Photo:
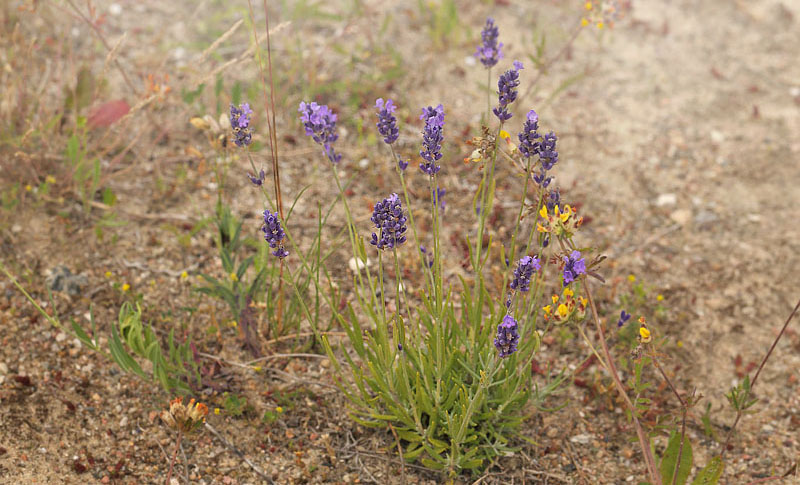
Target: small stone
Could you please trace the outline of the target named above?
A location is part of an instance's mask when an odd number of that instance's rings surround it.
[[[128,423],[128,418],[129,417],[125,416],[121,419],[119,427],[124,428]]]
[[[366,169],[369,165],[369,160],[366,158],[362,158],[359,162],[359,168],[364,169]]]
[[[687,224],[692,218],[692,214],[690,210],[686,209],[679,209],[674,211],[670,214],[670,218],[675,222],[683,226]]]
[[[0,375],[4,375],[8,374],[9,370],[8,366],[4,362],[0,362]]]
[[[355,272],[363,270],[370,262],[368,257],[365,264],[360,258],[349,258],[348,265],[351,271]]]
[[[656,200],[656,206],[660,207],[669,206],[674,206],[677,202],[677,195],[673,193],[665,193],[659,195]]]
[[[64,332],[59,332],[56,336],[55,338],[56,342],[63,342],[65,339],[66,341],[67,336]]]
[[[329,359],[323,359],[320,363],[321,367],[326,368],[326,369],[329,368],[331,363]]]
[[[122,8],[118,3],[114,3],[109,6],[109,13],[114,16],[119,16],[122,12]]]
[[[713,142],[716,143],[721,143],[726,140],[725,139],[725,134],[717,130],[712,130],[710,133],[710,137]]]
[[[579,435],[573,436],[569,441],[573,443],[585,445],[590,443],[592,439],[592,435],[588,434],[581,434]]]
[[[695,215],[694,220],[695,224],[700,225],[708,224],[718,221],[718,216],[714,212],[707,210],[701,210]]]

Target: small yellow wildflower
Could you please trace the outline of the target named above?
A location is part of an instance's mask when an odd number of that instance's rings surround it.
[[[151,279],[149,283],[151,287],[155,287],[156,285],[156,281],[153,279]]]
[[[581,22],[581,26],[584,27],[588,26],[589,22],[589,20],[585,18],[582,18]]]
[[[283,408],[279,406],[277,407],[276,407],[275,411],[280,414],[281,413],[283,413]]]
[[[587,1],[585,4],[585,9],[588,10],[592,10],[593,6],[591,1]]]
[[[112,276],[112,275],[111,271],[106,271],[104,274],[105,277],[107,278],[111,278]]]
[[[679,339],[676,343],[676,345],[678,348],[682,348],[683,346],[683,342],[680,340]]]
[[[238,326],[238,322],[234,320],[233,320],[229,322],[230,327],[234,328]]]
[[[235,282],[239,280],[237,274],[232,272],[231,274],[230,272],[229,279],[234,282]]]
[[[539,213],[539,214],[542,218],[547,219],[548,216],[547,209],[546,205],[543,205],[540,210]]]
[[[568,315],[569,311],[568,307],[563,303],[559,305],[557,310],[560,317],[564,318]]]
[[[574,296],[574,292],[568,287],[564,289],[563,294],[565,298],[570,298]]]
[[[552,309],[551,305],[547,305],[542,308],[546,315],[550,315],[552,311]]]
[[[29,184],[28,183],[25,187],[25,190],[29,192],[32,191],[32,186]]]
[[[647,327],[645,326],[641,326],[639,330],[640,335],[643,343],[647,343],[650,342],[651,338],[651,333]]]
[[[252,366],[253,371],[258,372],[260,372],[262,369],[262,367],[258,366]]]
[[[188,279],[188,275],[187,271],[184,270],[180,275],[180,279],[183,280],[184,280]]]
[[[659,302],[664,300],[664,296],[662,294],[658,294],[656,298]]]
[[[632,274],[631,274],[628,276],[628,280],[633,283],[634,282],[636,281],[636,276]]]
[[[219,415],[221,411],[220,408],[215,408],[214,410],[214,414],[217,415]]]
[[[605,24],[601,21],[599,22],[597,22],[597,28],[599,29],[603,29],[604,25]]]
[[[510,134],[506,131],[504,130],[500,130],[499,134],[500,138],[505,139],[506,139],[510,138]]]
[[[45,180],[47,184],[55,184],[56,182],[56,180],[54,176],[48,175]]]
[[[552,299],[553,304],[557,303],[559,299],[558,295],[552,295],[551,299]]]
[[[124,283],[121,288],[123,292],[125,292],[129,291],[131,287],[130,286],[128,283]]]

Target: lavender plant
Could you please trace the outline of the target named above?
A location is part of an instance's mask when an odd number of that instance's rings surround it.
[[[347,334],[355,355],[343,353],[354,382],[337,377],[337,382],[351,402],[353,419],[364,425],[392,429],[404,458],[453,476],[467,470],[480,471],[497,458],[514,452],[513,437],[518,435],[530,399],[537,405],[557,388],[561,376],[545,383],[543,389],[531,382],[530,362],[540,345],[538,302],[548,281],[559,286],[579,286],[575,279],[587,273],[586,260],[578,249],[567,250],[568,239],[580,225],[573,209],[553,207],[555,220],[522,226],[523,214],[538,214],[546,207],[545,186],[534,181],[535,168],[550,170],[558,159],[554,144],[528,129],[529,151],[504,151],[498,145],[503,125],[512,118],[511,107],[516,98],[521,63],[516,62],[498,80],[498,104],[494,111],[500,124],[493,135],[487,127],[476,144],[482,147],[470,158],[487,166],[476,199],[478,221],[469,257],[473,264],[472,283],[464,279],[457,289],[444,281],[441,237],[444,188],[439,187],[445,136],[445,109],[441,104],[421,109],[422,133],[419,169],[429,183],[430,203],[411,198],[406,179],[407,164],[393,146],[398,132],[394,101],[377,99],[376,127],[385,142],[402,191],[376,203],[372,219],[375,229],[370,234],[360,231],[352,216],[337,171],[341,156],[333,148],[336,115],[325,106],[301,102],[300,113],[307,134],[322,147],[338,185],[349,228],[353,257],[366,264],[370,245],[377,254],[377,274],[374,278],[367,265],[354,279],[354,300],[337,318]],[[514,236],[509,243],[513,265],[506,264],[506,254],[496,255],[483,243],[488,217],[494,202],[495,164],[500,154],[518,167],[525,181]],[[410,283],[405,280],[399,264],[410,250],[417,253],[422,286],[417,296],[409,293]],[[428,203],[431,235],[421,234],[411,207]],[[491,266],[505,268],[506,276],[502,289],[486,285],[485,274]],[[563,244],[548,250],[557,256],[553,265],[546,265],[545,232]],[[342,364],[325,335],[323,344],[341,376]],[[529,186],[538,192],[533,206],[525,206]],[[519,244],[516,238],[527,230],[526,244]],[[429,238],[433,241],[431,249],[420,243]],[[413,238],[414,245],[403,245],[407,238]],[[393,277],[394,281],[387,293],[387,281]]]

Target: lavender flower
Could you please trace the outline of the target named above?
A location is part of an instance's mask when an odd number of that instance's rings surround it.
[[[376,107],[378,110],[379,121],[376,125],[380,134],[384,137],[384,142],[390,145],[396,141],[399,135],[399,130],[397,126],[397,119],[393,114],[396,109],[391,99],[386,100],[386,102],[381,98],[376,99]]]
[[[482,43],[477,48],[475,55],[487,69],[493,67],[503,56],[502,50],[503,44],[501,43],[498,44],[499,31],[498,27],[494,25],[494,19],[490,17],[486,21],[485,25],[481,32],[481,37]]]
[[[424,258],[429,269],[430,268],[434,265],[434,260],[433,255],[429,255],[425,246],[424,245],[420,245],[419,247],[420,251],[423,255],[423,260]]]
[[[556,188],[551,190],[545,202],[547,208],[549,212],[553,212],[556,205],[557,206],[562,207],[561,204],[560,189]]]
[[[518,325],[516,320],[510,315],[506,315],[501,323],[498,325],[496,338],[494,340],[494,344],[498,351],[501,358],[505,358],[517,351],[517,347],[520,337],[518,331]]]
[[[522,63],[518,61],[514,61],[513,68],[508,70],[499,77],[498,85],[499,107],[493,108],[493,112],[502,123],[509,119],[513,116],[506,108],[517,99],[517,93],[516,89],[520,85],[519,77],[519,70],[523,69]]]
[[[631,314],[626,313],[626,311],[622,310],[620,314],[620,317],[617,323],[617,327],[621,327],[631,318]]]
[[[585,260],[581,256],[581,252],[574,250],[569,257],[565,256],[563,258],[565,264],[563,272],[563,286],[565,287],[575,280],[578,275],[586,273]]]
[[[558,161],[558,153],[556,149],[556,145],[557,137],[552,131],[545,135],[544,136],[542,141],[538,147],[538,154],[543,169],[547,171],[551,170]]]
[[[517,267],[514,272],[514,277],[510,284],[510,288],[517,291],[526,292],[530,290],[530,282],[534,272],[539,271],[541,267],[539,259],[536,257],[525,256],[519,260]]]
[[[234,135],[234,141],[237,146],[242,147],[250,145],[252,138],[251,132],[249,127],[250,121],[250,116],[253,112],[250,108],[249,103],[240,104],[238,108],[231,103],[230,106],[230,122]]]
[[[538,133],[538,115],[534,110],[530,110],[527,115],[527,118],[523,126],[523,131],[518,134],[518,138],[520,142],[518,149],[524,157],[530,157],[537,153],[538,153],[540,135]]]
[[[399,167],[401,171],[405,171],[407,168],[409,164],[409,160],[403,161],[401,157],[398,156],[398,167]]]
[[[445,210],[446,203],[443,199],[447,191],[443,188],[437,188],[432,192],[433,202],[434,204],[438,204],[442,212]]]
[[[282,259],[289,255],[288,251],[284,248],[282,240],[284,239],[285,233],[283,229],[277,212],[273,213],[266,209],[263,213],[264,223],[261,229],[264,233],[264,237],[271,249],[276,249],[271,253],[275,256]]]
[[[248,177],[253,184],[257,186],[262,186],[264,182],[265,178],[265,172],[262,168],[257,176],[255,176],[249,173],[248,172]]]
[[[338,163],[341,159],[341,155],[336,153],[332,145],[338,138],[336,131],[336,127],[337,115],[332,112],[327,105],[319,105],[315,102],[309,103],[301,102],[298,110],[301,114],[301,120],[304,124],[306,135],[311,136],[314,141],[323,146],[324,152],[328,158],[333,163]]]
[[[420,169],[431,177],[437,173],[442,167],[435,164],[442,157],[441,150],[441,144],[443,140],[444,112],[444,107],[440,103],[436,108],[429,106],[422,110],[421,120],[425,122],[422,147],[420,154],[424,160],[420,165]]]
[[[398,195],[393,193],[389,197],[384,199],[375,205],[371,220],[379,230],[379,234],[373,233],[370,243],[375,246],[380,250],[387,249],[392,249],[400,245],[406,241],[405,233],[408,227],[405,224],[407,219],[404,214]]]

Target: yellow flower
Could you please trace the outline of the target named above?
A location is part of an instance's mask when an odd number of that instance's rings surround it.
[[[562,222],[566,222],[569,218],[571,216],[572,210],[570,206],[569,205],[565,205],[564,210],[564,212],[559,216],[558,211],[558,206],[556,206],[556,215],[560,217],[560,218]]]
[[[276,407],[275,411],[280,414],[281,413],[283,413],[283,408],[279,406],[277,407]]]
[[[506,139],[510,138],[510,134],[506,131],[504,130],[500,130],[499,135],[502,139]]]
[[[664,300],[664,296],[662,294],[658,294],[656,298],[659,302]]]
[[[214,414],[217,415],[219,415],[221,411],[220,408],[215,408],[214,410]]]
[[[683,342],[680,340],[679,339],[676,343],[676,345],[678,348],[682,348],[683,346]]]
[[[585,4],[585,9],[588,10],[592,10],[593,6],[591,1],[587,1]]]
[[[130,290],[130,285],[128,283],[124,283],[121,288],[123,292],[126,292]]]
[[[649,343],[651,339],[651,333],[647,327],[643,325],[642,325],[639,330],[640,335],[643,343]]]
[[[56,179],[53,176],[49,175],[48,175],[45,180],[48,184],[54,184],[56,183]]]
[[[260,372],[262,369],[262,367],[258,366],[252,366],[253,371],[258,372]]]
[[[548,217],[547,208],[544,204],[540,209],[539,214],[542,218],[547,219]]]
[[[636,280],[636,276],[632,274],[631,273],[628,277],[628,280],[631,282],[635,282]]]
[[[603,29],[604,25],[605,24],[601,21],[599,22],[597,22],[597,28],[599,29]]]
[[[234,282],[235,282],[239,280],[237,274],[232,272],[231,274],[230,272],[229,279]]]
[[[552,299],[553,304],[557,303],[559,299],[560,298],[556,295],[552,295],[551,299]]]
[[[563,294],[565,298],[570,298],[574,296],[574,292],[568,287],[564,289]]]
[[[234,320],[233,320],[229,323],[230,327],[234,328],[238,326],[238,322]]]
[[[589,23],[588,19],[584,18],[582,18],[581,22],[581,26],[584,27],[588,26]]]
[[[540,232],[548,232],[548,230],[539,223],[537,223],[537,231]]]
[[[187,271],[184,270],[180,275],[180,279],[183,280],[184,280],[188,279],[188,275]]]
[[[104,274],[105,277],[107,278],[111,278],[112,276],[112,275],[111,271],[106,271]]]
[[[562,303],[558,307],[557,311],[560,317],[564,318],[568,315],[569,311],[566,305]]]
[[[25,187],[25,190],[29,192],[32,191],[32,186],[29,184],[28,183]]]
[[[552,307],[549,305],[547,305],[542,308],[546,315],[550,315],[552,311]]]

